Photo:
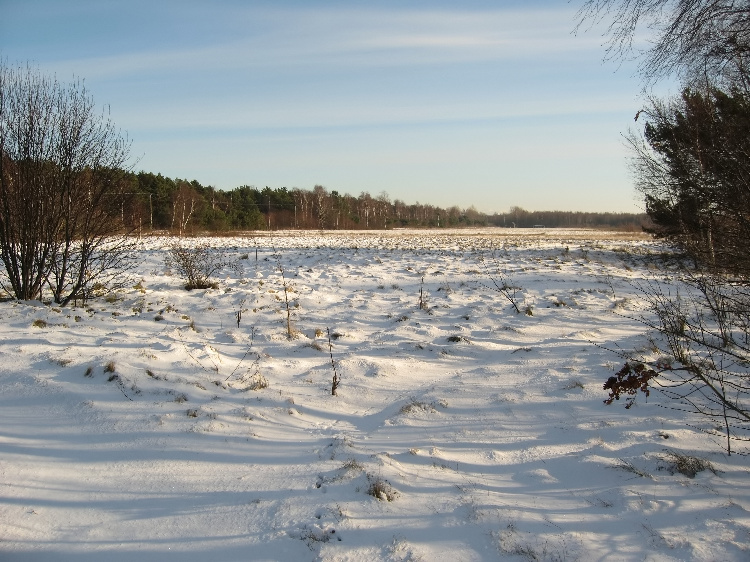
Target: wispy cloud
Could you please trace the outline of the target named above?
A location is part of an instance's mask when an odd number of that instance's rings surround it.
[[[608,184],[621,186],[619,132],[632,123],[638,87],[628,72],[602,68],[601,35],[595,30],[574,36],[575,9],[564,0],[509,5],[501,2],[452,2],[453,8],[415,8],[399,1],[359,3],[300,0],[287,2],[222,0],[217,2],[132,0],[136,5],[72,0],[52,16],[24,6],[12,30],[28,25],[34,32],[3,36],[16,52],[37,60],[43,70],[64,79],[74,73],[85,80],[98,102],[111,104],[113,120],[134,138],[133,150],[144,168],[230,187],[248,182],[307,185],[321,180],[341,189],[403,189],[402,198],[415,198],[414,185],[431,198],[440,185],[451,193],[457,185],[474,184],[487,202],[502,178],[532,191],[540,185],[566,183],[579,190],[582,168],[598,165]],[[92,20],[83,18],[95,4]]]
[[[545,10],[508,10],[474,11],[444,10],[438,11],[380,10],[368,8],[360,10],[242,10],[240,14],[217,12],[216,17],[241,20],[248,23],[243,33],[218,34],[201,32],[200,27],[188,34],[193,38],[187,45],[166,47],[162,49],[135,50],[112,56],[96,56],[64,61],[65,65],[86,69],[87,76],[100,77],[162,72],[215,70],[222,69],[242,72],[265,67],[281,68],[290,66],[345,67],[393,66],[474,62],[515,59],[523,60],[542,55],[558,56],[562,53],[598,48],[598,38],[593,36],[571,37],[575,12],[569,9]]]
[[[571,96],[552,104],[550,98],[541,96],[524,100],[507,100],[507,104],[497,102],[448,104],[440,100],[431,101],[408,100],[402,105],[385,106],[363,99],[351,100],[344,104],[338,98],[326,101],[313,100],[309,103],[290,104],[268,100],[262,104],[254,104],[240,98],[227,99],[219,106],[206,107],[200,100],[182,100],[160,106],[135,107],[131,114],[119,113],[130,126],[143,131],[169,128],[174,131],[202,130],[223,131],[243,130],[320,129],[429,126],[435,124],[466,123],[481,121],[502,121],[532,118],[613,114],[633,105],[633,96],[625,93],[618,96],[605,95],[580,99]]]
[[[540,87],[537,77],[529,77],[528,69],[577,59],[583,51],[599,52],[598,37],[573,37],[574,11],[568,7],[560,9],[429,10],[369,9],[276,9],[238,8],[233,12],[218,11],[209,29],[196,17],[188,18],[192,26],[182,31],[190,40],[171,41],[160,47],[141,51],[132,49],[110,56],[95,56],[51,63],[52,68],[73,68],[92,83],[113,85],[114,97],[108,92],[104,99],[129,111],[122,121],[131,129],[150,130],[161,128],[179,130],[202,128],[222,129],[384,126],[511,118],[596,111],[608,113],[623,103],[622,96],[601,95],[594,101],[566,95],[562,88]]]

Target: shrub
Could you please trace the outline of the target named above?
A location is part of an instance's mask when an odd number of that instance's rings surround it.
[[[750,435],[750,374],[747,367],[750,356],[750,292],[747,281],[681,269],[682,281],[677,290],[654,283],[638,286],[653,316],[639,319],[651,330],[648,349],[625,355],[626,362],[618,373],[608,379],[603,388],[610,391],[607,405],[627,394],[626,409],[632,406],[639,392],[647,396],[654,389],[683,408],[711,419],[714,427],[707,432],[724,438],[726,451],[731,455],[732,445],[746,443]]]
[[[170,246],[165,262],[166,266],[177,271],[179,275],[186,280],[185,290],[214,288],[219,287],[217,283],[211,280],[212,276],[231,263],[224,252],[214,249],[206,244],[199,244],[189,247],[176,243]]]
[[[20,300],[40,300],[48,288],[54,302],[65,305],[74,300],[88,297],[94,284],[119,283],[129,264],[133,240],[123,234],[132,228],[122,221],[132,210],[133,196],[124,179],[130,143],[115,127],[105,112],[99,113],[82,80],[65,85],[27,65],[10,66],[4,59],[0,61],[0,151],[2,157],[0,179],[0,247],[4,289]]]

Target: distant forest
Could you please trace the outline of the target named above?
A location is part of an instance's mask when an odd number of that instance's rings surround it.
[[[328,230],[343,229],[444,228],[493,226],[523,228],[537,227],[554,228],[605,228],[629,230],[640,230],[647,220],[646,214],[554,211],[527,211],[519,207],[511,207],[507,213],[484,214],[472,207],[462,209],[457,206],[443,208],[421,203],[408,204],[398,199],[393,200],[384,192],[376,196],[363,192],[357,197],[316,185],[313,190],[244,186],[226,192],[194,181],[174,179],[147,172],[129,173],[125,174],[126,190],[132,198],[132,205],[128,205],[130,217],[122,216],[126,223],[139,230],[168,230],[179,234],[212,231],[307,229]]]

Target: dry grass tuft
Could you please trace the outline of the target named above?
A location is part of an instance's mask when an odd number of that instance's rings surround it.
[[[368,474],[368,480],[370,483],[367,492],[367,494],[381,501],[393,502],[398,496],[398,492],[392,487],[388,481],[380,477],[375,477]]]
[[[690,478],[694,478],[696,474],[705,470],[710,470],[713,474],[717,474],[716,470],[708,460],[672,451],[668,451],[666,454],[667,461],[671,463],[670,470],[671,473],[678,472]]]

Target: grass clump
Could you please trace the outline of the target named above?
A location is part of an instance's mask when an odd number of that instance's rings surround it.
[[[398,496],[398,492],[392,487],[388,481],[378,476],[376,477],[368,474],[367,476],[369,483],[367,494],[381,501],[393,502]]]
[[[584,385],[581,381],[577,379],[573,379],[567,383],[563,386],[563,390],[569,391],[572,390],[578,389],[582,390],[586,388],[585,387]]]
[[[651,479],[652,475],[645,471],[637,467],[629,461],[624,459],[619,459],[618,463],[611,468],[621,469],[636,475],[640,477]]]
[[[417,413],[437,413],[437,406],[444,409],[448,407],[448,403],[444,398],[430,403],[419,401],[413,398],[410,402],[402,406],[400,410],[400,413],[405,415]]]
[[[265,377],[259,373],[254,373],[250,378],[247,388],[253,391],[258,391],[269,387],[269,383],[266,377]]]
[[[705,470],[709,470],[714,474],[718,473],[711,463],[707,460],[673,451],[667,451],[666,456],[671,465],[669,469],[672,474],[678,472],[692,479],[696,474]]]
[[[343,464],[341,468],[345,471],[360,472],[364,470],[364,466],[354,458],[349,458]]]

